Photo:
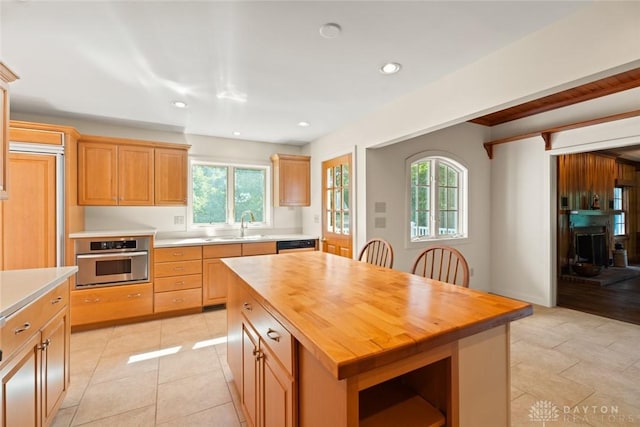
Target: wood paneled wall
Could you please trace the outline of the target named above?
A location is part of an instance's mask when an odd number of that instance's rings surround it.
[[[558,156],[558,268],[560,273],[566,272],[569,263],[568,254],[570,245],[569,218],[569,210],[588,210],[592,208],[593,195],[599,195],[600,210],[609,210],[616,184],[625,186],[628,195],[627,236],[623,237],[611,238],[609,245],[612,250],[616,241],[622,243],[627,251],[630,260],[638,260],[637,251],[636,236],[638,229],[637,225],[638,201],[636,187],[639,177],[634,164],[619,162],[613,157],[594,153],[581,153]],[[568,202],[563,206],[563,198]]]

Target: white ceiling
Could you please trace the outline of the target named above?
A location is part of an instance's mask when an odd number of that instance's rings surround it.
[[[512,1],[413,1],[409,2],[333,1],[248,2],[244,1],[21,1],[1,0],[0,5],[1,32],[0,59],[21,78],[11,85],[11,112],[95,119],[146,127],[176,130],[180,132],[281,143],[305,143],[319,138],[401,96],[431,82],[584,7],[588,2]],[[320,25],[332,22],[340,24],[342,32],[338,38],[326,39],[319,34]],[[401,62],[403,69],[396,75],[384,76],[377,70],[385,61]],[[246,96],[246,103],[216,97],[224,90]],[[189,106],[181,111],[170,104],[175,100],[184,100]],[[296,123],[306,121],[312,124],[304,129]]]

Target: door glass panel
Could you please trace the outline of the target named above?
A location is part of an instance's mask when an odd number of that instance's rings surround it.
[[[333,168],[328,168],[327,171],[327,188],[329,188],[333,187]]]
[[[348,235],[349,233],[349,213],[347,212],[346,211],[343,215],[343,224],[342,231],[343,229],[343,234]]]
[[[339,234],[340,232],[341,234],[341,222],[342,224],[341,217],[341,213],[336,211],[335,214],[335,232]]]
[[[342,209],[347,210],[349,209],[349,189],[345,187],[344,189],[343,187],[343,204]]]
[[[342,204],[341,203],[341,193],[338,189],[336,192],[335,190],[335,207],[331,207],[334,209],[338,209],[337,210],[341,209]]]
[[[328,211],[327,214],[327,231],[332,232],[334,231],[333,226],[333,213],[330,211]]]
[[[335,174],[335,184],[333,184],[337,187],[340,186],[341,180],[341,168],[342,167],[338,166],[334,168]]]
[[[332,210],[334,210],[333,197],[333,190],[328,190],[327,193],[327,209]]]
[[[343,175],[343,180],[342,184],[344,187],[348,187],[349,185],[349,174],[350,176],[349,168],[348,164],[344,164],[342,165]]]

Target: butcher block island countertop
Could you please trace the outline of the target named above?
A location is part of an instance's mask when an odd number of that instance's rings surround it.
[[[407,385],[444,415],[444,419],[426,425],[507,426],[509,421],[509,323],[533,313],[529,304],[408,274],[320,252],[306,253],[226,259],[222,260],[230,269],[229,292],[237,294],[228,303],[229,329],[228,359],[236,382],[245,380],[244,370],[232,360],[241,356],[244,333],[245,323],[255,327],[256,350],[259,356],[262,342],[268,350],[283,345],[272,336],[290,333],[292,337],[292,365],[290,377],[297,386],[292,388],[296,402],[292,425],[395,425],[398,414],[390,407],[391,419],[375,415],[382,403],[376,401],[375,395],[386,396],[393,387]],[[256,315],[256,304],[276,321],[273,327]],[[324,391],[322,400],[310,398],[320,390]],[[397,409],[403,417],[409,410],[401,405]],[[261,327],[267,328],[267,337],[262,340]],[[403,394],[393,391],[393,397]],[[276,348],[273,353],[284,354]]]

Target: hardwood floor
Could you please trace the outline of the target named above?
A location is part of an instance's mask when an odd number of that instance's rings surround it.
[[[595,283],[584,283],[576,281],[559,279],[557,291],[557,305],[601,316],[636,324],[640,324],[640,277],[637,277],[603,286]]]

